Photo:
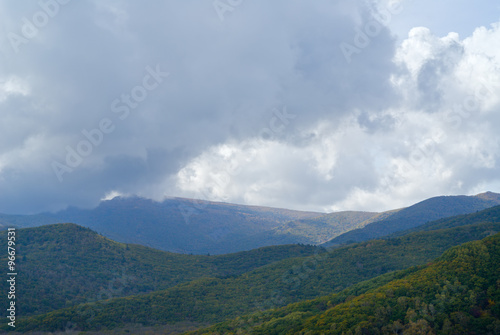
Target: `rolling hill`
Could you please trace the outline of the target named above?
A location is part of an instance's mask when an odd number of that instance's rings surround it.
[[[312,255],[319,249],[312,246],[291,245],[266,247],[238,253],[215,256],[178,254],[161,251],[139,245],[127,244],[116,242],[97,234],[89,229],[73,224],[57,224],[16,230],[16,244],[18,279],[22,286],[22,303],[19,308],[20,315],[33,315],[75,305],[81,303],[156,291],[204,277],[217,277],[222,278],[239,275],[267,264],[291,257]],[[6,248],[7,239],[5,230],[0,235],[0,244]],[[8,292],[7,281],[1,281],[0,288]],[[6,253],[1,259],[7,265]],[[2,308],[9,301],[2,299]]]
[[[383,274],[417,265],[426,264],[443,253],[446,249],[468,241],[480,239],[500,231],[500,223],[491,223],[485,222],[466,225],[468,220],[463,220],[460,226],[444,229],[416,232],[393,239],[370,241],[334,249],[308,257],[289,258],[259,267],[244,273],[223,277],[202,278],[182,283],[167,289],[145,294],[87,303],[20,320],[18,329],[51,331],[73,329],[97,330],[119,328],[125,326],[134,329],[162,324],[171,327],[188,323],[190,327],[211,324],[263,309],[275,308],[307,299],[313,299],[341,291],[357,283]],[[497,211],[497,208],[484,211]],[[446,226],[446,221],[439,224]]]
[[[277,310],[271,310],[242,317],[201,330],[190,333],[192,335],[213,334],[264,334],[268,335],[289,334],[458,334],[498,334],[500,330],[500,287],[498,278],[500,259],[500,233],[482,240],[467,243],[449,250],[433,262],[424,266],[416,267],[382,276],[356,285],[339,293],[304,302],[293,304]]]

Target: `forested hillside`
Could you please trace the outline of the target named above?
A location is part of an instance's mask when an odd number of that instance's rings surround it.
[[[69,322],[75,329],[95,330],[120,327],[124,325],[138,324],[149,326],[160,324],[173,325],[183,322],[188,322],[200,325],[215,323],[257,310],[280,307],[301,300],[314,298],[340,291],[364,280],[386,273],[429,262],[450,247],[472,240],[480,239],[500,229],[499,224],[491,223],[484,223],[435,231],[415,233],[398,238],[387,240],[370,241],[303,258],[292,258],[264,266],[238,276],[223,278],[206,278],[184,283],[168,289],[144,295],[133,296],[80,305],[21,320],[18,329],[27,330],[65,330]]]
[[[82,303],[161,290],[202,277],[221,277],[236,276],[267,264],[291,257],[311,255],[318,251],[316,247],[301,245],[293,245],[266,247],[246,252],[216,256],[175,254],[137,245],[119,243],[99,235],[89,229],[72,224],[58,224],[17,230],[17,259],[18,279],[22,284],[22,304],[19,304],[19,314],[23,316],[42,313]],[[0,232],[1,245],[6,246],[6,232]],[[7,283],[2,280],[0,287],[3,291],[7,291]],[[7,265],[6,252],[3,261]],[[9,302],[3,299],[3,306]]]
[[[433,262],[423,266],[406,270],[362,283],[342,292],[310,301],[294,304],[281,309],[246,316],[202,330],[191,333],[192,335],[211,334],[257,334],[268,335],[291,334],[446,334],[499,334],[500,327],[500,233],[482,240],[470,242],[451,249]],[[383,283],[392,278],[391,282]]]

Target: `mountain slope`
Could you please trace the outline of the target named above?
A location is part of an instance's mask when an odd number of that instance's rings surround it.
[[[394,280],[387,282],[389,275],[374,279],[340,293],[305,302],[294,304],[278,310],[246,316],[205,329],[191,334],[261,334],[272,335],[277,334],[384,334],[498,334],[500,330],[500,283],[498,278],[500,259],[500,233],[482,240],[471,242],[451,249],[429,265],[392,274]]]
[[[135,197],[129,198],[117,198],[102,202],[94,209],[84,209],[72,208],[53,214],[47,213],[30,216],[6,216],[0,217],[2,225],[13,223],[19,227],[31,227],[39,224],[71,222],[93,229],[103,235],[119,242],[140,244],[162,250],[180,253],[211,254],[221,254],[253,249],[269,245],[277,245],[271,238],[265,245],[259,234],[267,232],[288,221],[316,217],[325,213],[293,211],[285,209],[206,202],[190,199],[167,199],[161,202]],[[294,241],[285,240],[284,243],[290,243]]]
[[[500,194],[488,191],[477,195],[475,196],[478,198],[495,202],[500,203]]]
[[[18,329],[29,330],[66,330],[69,322],[74,329],[94,329],[113,328],[127,324],[137,324],[150,325],[189,322],[201,325],[218,322],[261,309],[273,308],[306,299],[314,298],[340,291],[354,284],[381,274],[428,262],[438,256],[449,247],[468,241],[482,238],[494,231],[500,230],[500,223],[483,223],[441,230],[416,233],[390,240],[370,241],[351,246],[334,249],[328,252],[308,257],[288,259],[267,265],[235,277],[221,278],[206,278],[178,285],[169,289],[148,294],[85,304],[21,320]]]
[[[373,222],[362,228],[349,231],[323,244],[325,247],[342,244],[365,241],[371,239],[382,237],[398,231],[402,231],[416,227],[431,221],[452,216],[471,213],[495,206],[500,204],[500,200],[495,197],[493,193],[489,193],[485,200],[485,195],[469,196],[444,196],[431,198],[418,203],[412,206],[402,209],[385,219],[380,221]]]
[[[159,202],[136,197],[126,198],[117,198],[101,202],[99,206],[93,209],[84,209],[72,208],[56,213],[47,213],[25,216],[0,215],[0,227],[5,226],[29,227],[52,223],[71,222],[90,228],[109,238],[120,242],[140,244],[162,250],[182,253],[209,254],[224,254],[272,245],[300,243],[309,244],[317,244],[330,240],[326,246],[354,241],[361,241],[386,235],[396,231],[408,229],[442,217],[473,212],[489,207],[500,204],[500,195],[489,192],[472,197],[461,196],[432,198],[404,209],[380,213],[352,212],[325,213],[306,212],[264,207],[229,204],[177,198],[169,199]]]
[[[332,213],[313,218],[291,221],[273,229],[274,235],[292,235],[297,242],[305,243],[320,244],[329,240],[343,233],[359,227],[363,227],[364,222],[368,223],[368,221],[380,213],[352,211],[345,211]]]
[[[500,206],[497,206],[489,208],[476,213],[460,215],[445,218],[426,223],[420,226],[403,231],[396,232],[392,234],[383,238],[390,238],[407,235],[407,234],[415,232],[427,231],[457,227],[471,224],[489,222],[500,222]]]
[[[72,224],[58,224],[32,228],[16,230],[16,244],[18,280],[22,285],[22,302],[18,311],[20,315],[29,315],[47,312],[81,303],[165,289],[189,281],[205,277],[221,277],[236,276],[267,264],[287,258],[314,254],[317,248],[310,246],[291,245],[261,248],[250,251],[218,256],[186,255],[161,251],[138,245],[120,243],[107,239],[88,229]],[[6,248],[6,232],[0,232],[0,244]],[[0,289],[8,292],[7,281],[1,281]],[[6,252],[1,259],[7,265]],[[4,298],[1,306],[8,302]]]

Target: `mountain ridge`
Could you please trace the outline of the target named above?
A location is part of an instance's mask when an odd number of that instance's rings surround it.
[[[0,223],[4,229],[8,226],[29,227],[64,222],[73,222],[92,229],[107,237],[120,242],[140,244],[162,250],[180,253],[208,254],[222,254],[254,249],[264,246],[299,243],[329,246],[381,237],[399,230],[411,228],[442,217],[474,212],[500,203],[500,194],[487,192],[474,196],[448,196],[430,198],[405,208],[378,213],[374,212],[350,211],[327,213],[295,211],[288,209],[205,201],[181,198],[169,198],[159,202],[138,197],[118,197],[100,203],[95,209],[81,209],[74,207],[55,213],[43,213],[27,216],[12,216],[0,214]]]
[[[352,230],[336,237],[322,245],[326,247],[344,244],[364,241],[389,235],[398,231],[403,231],[417,227],[431,221],[462,214],[467,214],[493,207],[500,204],[500,195],[490,192],[472,196],[440,196],[427,199],[410,206],[397,211],[382,220],[369,223],[362,228]]]

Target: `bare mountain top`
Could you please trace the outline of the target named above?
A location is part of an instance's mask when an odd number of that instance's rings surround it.
[[[488,191],[488,192],[481,193],[476,195],[475,197],[480,198],[486,200],[497,202],[499,205],[500,203],[500,194]]]

